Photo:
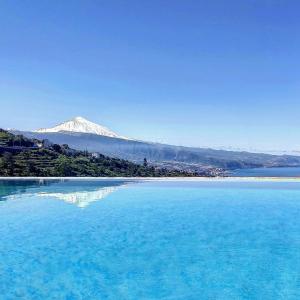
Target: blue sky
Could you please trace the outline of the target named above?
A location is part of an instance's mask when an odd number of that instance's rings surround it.
[[[299,1],[278,0],[216,1],[179,1],[173,0],[129,1],[18,1],[0,1],[0,127],[7,128],[32,129],[50,126],[79,115],[108,127],[120,134],[141,139],[182,145],[201,146],[217,146],[266,149],[300,149],[300,34]]]

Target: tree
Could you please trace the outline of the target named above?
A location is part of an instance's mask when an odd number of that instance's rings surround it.
[[[7,152],[5,152],[2,157],[2,164],[6,170],[8,176],[13,176],[14,174],[14,163],[13,158],[11,153]]]
[[[30,156],[30,153],[27,151],[25,151],[23,157],[24,155],[25,167],[25,174],[35,176],[33,175],[37,175],[37,167],[36,169],[35,165]]]
[[[144,158],[143,166],[146,167],[148,166],[148,163],[146,158]]]
[[[65,155],[60,155],[57,160],[57,161],[56,165],[55,170],[57,174],[57,176],[70,176],[74,175],[73,168],[72,170],[71,160],[64,156]]]
[[[60,145],[58,144],[53,144],[52,146],[53,150],[59,153],[62,153],[62,149]]]
[[[4,160],[1,156],[0,158],[0,175],[6,175],[5,170],[6,165],[5,164]]]

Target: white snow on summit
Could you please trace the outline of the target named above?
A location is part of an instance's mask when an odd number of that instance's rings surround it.
[[[87,133],[105,136],[118,138],[127,139],[127,138],[117,135],[117,134],[105,127],[89,121],[82,117],[75,117],[75,118],[60,124],[54,127],[50,128],[42,128],[35,131],[36,132],[40,133],[59,132],[67,131],[68,132],[72,132]]]

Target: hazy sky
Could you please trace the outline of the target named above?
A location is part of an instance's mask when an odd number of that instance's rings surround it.
[[[300,149],[300,2],[286,0],[184,1],[180,0],[122,1],[90,1],[86,0],[78,1],[16,1],[0,1],[0,128],[32,129],[51,126],[75,116],[82,116],[108,127],[122,135],[143,139],[182,145],[205,146],[216,146],[269,149]]]

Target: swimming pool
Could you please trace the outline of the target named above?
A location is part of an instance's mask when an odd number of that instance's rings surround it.
[[[281,181],[183,181],[92,180],[2,180],[0,186],[0,299],[9,299],[300,299],[300,183]]]

